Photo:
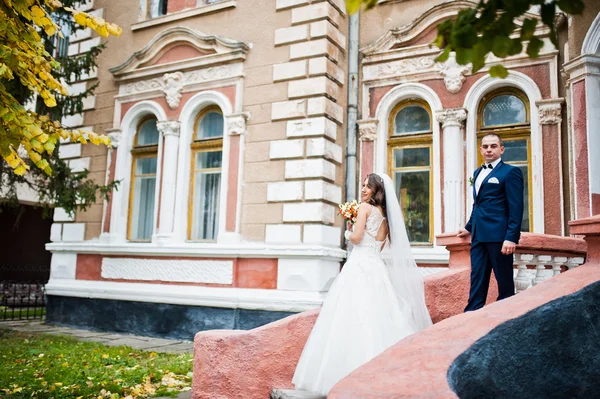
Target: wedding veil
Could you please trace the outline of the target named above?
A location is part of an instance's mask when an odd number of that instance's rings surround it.
[[[416,326],[421,330],[433,324],[425,303],[424,288],[424,279],[415,262],[406,230],[405,223],[396,193],[393,181],[388,175],[379,173],[384,183],[388,226],[389,230],[389,240],[381,254],[386,264],[389,276],[397,296],[409,304]]]

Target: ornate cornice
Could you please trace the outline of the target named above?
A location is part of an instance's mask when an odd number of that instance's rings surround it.
[[[372,141],[376,140],[377,134],[378,119],[370,119],[368,120],[361,120],[357,121],[358,126],[359,138],[360,141]]]
[[[209,50],[219,54],[240,52],[246,54],[250,48],[248,44],[234,40],[214,35],[206,35],[201,32],[182,26],[176,26],[164,30],[159,33],[142,49],[133,53],[126,62],[108,70],[116,77],[120,77],[137,69],[148,68],[152,68],[152,66],[142,66],[153,59],[160,52],[171,44],[178,42],[186,42],[201,51],[205,51]]]
[[[438,122],[442,123],[442,128],[450,127],[451,126],[462,127],[464,122],[467,117],[467,110],[463,108],[457,108],[453,109],[446,109],[438,112],[436,116]]]

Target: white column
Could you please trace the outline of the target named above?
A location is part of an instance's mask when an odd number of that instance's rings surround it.
[[[166,121],[156,123],[159,131],[164,138],[164,145],[163,162],[161,174],[161,193],[159,214],[160,218],[156,241],[160,243],[166,243],[171,239],[173,231],[177,169],[179,137],[180,131],[180,121]]]
[[[444,232],[450,232],[455,231],[464,226],[465,221],[464,214],[465,203],[464,190],[464,150],[463,125],[467,115],[466,110],[462,108],[450,109],[440,111],[437,115],[437,120],[442,123],[443,133],[443,148],[444,160],[443,164],[444,188],[443,194],[444,220]]]
[[[117,152],[122,134],[121,129],[115,128],[105,130],[109,137],[111,142],[111,148],[108,149],[107,158],[105,180],[105,184],[110,183],[111,171],[114,167],[116,173],[116,165],[114,165]],[[115,220],[112,217],[110,221],[107,221],[107,210],[109,205],[114,209],[114,203],[116,200],[118,188],[111,193],[111,202],[103,200],[103,205],[100,240],[102,242],[110,242],[113,238],[110,231],[104,232],[106,223]],[[111,178],[117,178],[114,174]],[[110,229],[113,229],[112,225]]]

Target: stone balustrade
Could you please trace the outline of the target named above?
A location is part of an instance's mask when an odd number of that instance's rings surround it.
[[[514,255],[515,275],[515,286],[517,294],[567,270],[572,269],[584,263],[587,250],[587,245],[584,239],[531,233],[522,233],[520,240]],[[456,237],[456,233],[445,233],[436,237],[438,245],[444,245],[450,252],[449,267],[462,267],[471,265],[468,254],[470,247],[470,239]]]

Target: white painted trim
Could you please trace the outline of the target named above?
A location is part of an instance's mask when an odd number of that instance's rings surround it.
[[[596,55],[600,55],[600,11],[592,23],[586,35],[582,44],[582,55],[589,54]]]
[[[119,145],[117,149],[117,161],[115,173],[115,180],[122,181],[117,190],[113,192],[110,231],[110,240],[114,242],[125,242],[127,233],[129,205],[129,196],[131,181],[132,159],[131,151],[136,133],[137,125],[141,119],[149,115],[154,115],[158,121],[166,121],[167,117],[165,112],[159,104],[153,101],[143,101],[136,104],[130,109],[126,113],[121,123],[121,137]],[[156,233],[156,225],[158,209],[158,200],[160,184],[156,184],[155,195],[157,200],[155,201],[154,218],[155,223],[153,237]],[[162,147],[161,140],[159,140],[158,159],[156,164],[161,165],[161,153]],[[157,182],[160,182],[160,165],[157,170]]]
[[[181,244],[187,240],[188,203],[191,155],[190,146],[194,132],[194,125],[196,116],[203,109],[212,105],[218,106],[221,110],[225,121],[233,112],[233,107],[228,98],[220,92],[214,91],[199,92],[188,100],[180,113],[181,131],[180,135],[179,158],[176,195],[175,199],[176,209],[173,231],[173,240]],[[222,164],[219,212],[219,223],[217,237],[218,243],[221,235],[225,233],[228,182],[230,142],[226,123],[224,123]]]
[[[427,102],[432,112],[432,120],[433,132],[432,136],[433,152],[433,177],[434,181],[433,185],[434,217],[434,236],[441,234],[442,216],[441,176],[439,172],[441,167],[440,152],[440,128],[439,124],[436,120],[437,113],[443,109],[442,103],[438,96],[432,89],[425,85],[420,83],[403,83],[386,93],[378,104],[374,118],[378,120],[377,131],[377,137],[375,141],[374,162],[374,171],[377,173],[388,173],[387,166],[387,152],[388,120],[393,109],[398,103],[406,99],[412,98],[421,99]]]
[[[467,177],[472,176],[473,171],[477,168],[477,140],[476,136],[477,128],[477,111],[479,103],[485,94],[495,89],[503,87],[515,87],[523,91],[528,98],[530,106],[532,171],[533,223],[533,232],[543,234],[544,230],[543,162],[542,130],[538,120],[539,114],[536,103],[543,98],[539,88],[530,77],[520,72],[510,71],[506,79],[493,78],[486,74],[473,84],[466,96],[463,107],[468,110],[466,129],[466,155]],[[472,208],[473,200],[469,185],[465,185],[465,193],[467,200],[467,209],[466,217],[469,218]]]
[[[134,280],[149,281],[172,282],[201,283],[233,284],[234,266],[233,260],[189,259],[185,260],[177,259],[148,259],[128,257],[102,257],[101,276],[106,279]]]
[[[236,0],[228,0],[217,3],[184,10],[172,13],[159,17],[140,21],[131,25],[131,30],[134,31],[158,25],[166,24],[170,22],[177,21],[195,16],[202,15],[236,7]],[[145,15],[148,11],[144,11],[141,15]],[[141,3],[146,4],[147,2],[142,0]]]
[[[45,286],[46,295],[101,299],[174,304],[192,306],[203,306],[223,308],[295,312],[306,311],[320,306],[326,297],[326,293],[322,292],[289,291],[261,289],[210,287],[200,286],[110,282],[100,281],[51,279]]]

